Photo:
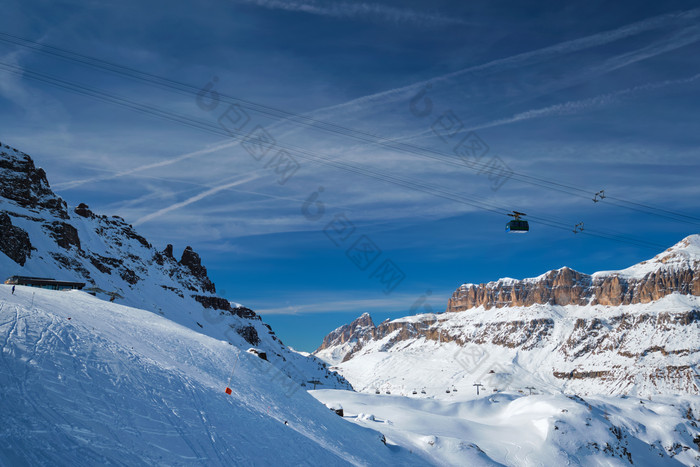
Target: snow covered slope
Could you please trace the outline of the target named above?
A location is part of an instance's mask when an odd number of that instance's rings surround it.
[[[700,236],[693,235],[651,260],[621,271],[599,273],[584,277],[574,271],[563,269],[520,281],[504,279],[477,287],[467,284],[458,290],[452,300],[453,312],[410,316],[384,322],[375,327],[367,314],[329,334],[315,354],[332,364],[359,390],[375,393],[376,389],[409,392],[426,387],[428,394],[438,394],[454,387],[463,390],[477,383],[484,384],[487,391],[524,391],[529,385],[550,393],[562,391],[571,394],[624,394],[644,397],[661,394],[700,394],[700,297],[697,293],[700,276]],[[466,309],[456,312],[456,302]]]
[[[177,260],[170,244],[161,250],[155,248],[122,218],[95,214],[84,203],[72,209],[51,190],[44,171],[36,167],[29,156],[9,146],[0,144],[0,265],[1,281],[12,275],[35,276],[82,282],[100,298],[125,305],[155,312],[184,326],[217,339],[238,342],[241,335],[245,340],[241,348],[256,347],[267,354],[267,358],[300,384],[319,379],[324,387],[350,389],[349,383],[335,373],[329,372],[325,363],[313,357],[305,357],[289,350],[253,311],[217,295],[215,286],[209,278],[198,254],[188,246]]]
[[[471,466],[562,466],[566,465],[647,466],[697,466],[700,462],[700,431],[697,418],[700,407],[700,396],[655,398],[651,401],[634,398],[592,397],[583,399],[575,396],[534,394],[530,395],[496,394],[478,398],[469,390],[470,396],[460,393],[438,398],[421,395],[379,395],[336,390],[317,390],[310,393],[326,404],[342,404],[347,419],[359,425],[380,431],[390,440],[438,465]]]
[[[423,465],[423,459],[395,445],[384,445],[375,431],[350,424],[322,405],[270,363],[239,349],[246,346],[242,336],[233,335],[234,345],[203,335],[150,312],[103,301],[82,292],[61,292],[20,288],[12,296],[8,285],[0,285],[0,440],[0,465],[267,465]],[[230,373],[237,361],[229,395],[224,392]]]
[[[471,390],[474,383],[482,383],[488,391],[518,391],[530,386],[549,392],[563,391],[573,394],[628,394],[643,397],[659,394],[700,394],[700,380],[697,370],[700,359],[700,297],[673,294],[646,305],[626,305],[615,307],[591,306],[587,307],[538,305],[487,310],[480,308],[467,312],[410,316],[379,325],[394,327],[376,339],[368,338],[352,357],[335,367],[351,382],[356,390],[373,392],[377,389],[406,393],[415,389],[427,388],[429,394],[438,394],[454,387]]]

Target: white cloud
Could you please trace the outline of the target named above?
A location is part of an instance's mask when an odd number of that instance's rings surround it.
[[[358,299],[349,297],[343,300],[331,299],[325,301],[306,303],[301,301],[284,306],[268,308],[256,308],[256,312],[262,315],[312,313],[343,312],[356,311],[358,316],[365,312],[380,311],[386,312],[394,310],[402,314],[415,313],[426,313],[426,307],[432,307],[435,312],[442,312],[446,302],[449,297],[449,293],[432,295],[428,298],[419,293],[409,294],[393,294],[389,297],[383,298]],[[312,295],[316,297],[324,294],[320,292]]]
[[[595,34],[574,40],[566,41],[543,48],[496,60],[483,64],[477,65],[398,88],[391,89],[351,100],[343,103],[317,110],[313,114],[337,114],[358,108],[362,108],[381,102],[389,102],[398,98],[405,99],[407,94],[414,93],[429,85],[434,86],[439,83],[449,81],[459,77],[477,73],[481,74],[507,70],[550,60],[559,56],[597,47],[646,32],[673,25],[678,20],[691,20],[700,16],[700,9],[695,9],[679,14],[675,13],[662,15],[624,26],[616,29]],[[629,56],[626,61],[619,60],[613,65],[615,69],[630,63]],[[676,42],[676,48],[687,45],[685,38],[679,38]],[[660,53],[666,50],[657,50],[654,54]],[[697,41],[694,37],[691,42]]]
[[[139,225],[152,220],[170,212],[189,205],[227,189],[247,183],[259,177],[255,174],[254,174],[240,179],[240,178],[232,182],[216,186],[194,196],[190,197],[185,200],[168,206],[150,214],[143,216],[134,222],[134,225]]]
[[[364,18],[375,19],[397,23],[410,23],[428,26],[437,25],[460,24],[470,24],[463,19],[404,8],[397,8],[375,3],[351,2],[340,2],[294,1],[272,0],[239,0],[240,2],[252,4],[265,8],[299,12],[322,16],[342,18]]]
[[[610,93],[600,95],[585,99],[566,102],[549,106],[543,108],[530,110],[516,114],[511,117],[500,119],[470,128],[468,131],[471,131],[515,123],[532,119],[556,116],[561,116],[574,114],[593,109],[607,106],[620,101],[622,98],[646,91],[651,91],[667,87],[688,84],[700,79],[700,73],[691,77],[674,80],[669,80],[637,86]]]

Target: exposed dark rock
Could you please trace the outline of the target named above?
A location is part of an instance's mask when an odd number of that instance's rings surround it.
[[[181,290],[174,287],[164,285],[160,285],[160,287],[166,290],[172,291],[173,292],[177,295],[182,298],[184,298],[184,295],[182,291]]]
[[[48,252],[54,259],[58,263],[66,269],[71,270],[79,274],[90,282],[92,282],[91,276],[89,271],[79,262],[75,258],[67,256],[63,254],[54,252]]]
[[[108,267],[101,261],[97,258],[93,256],[88,257],[92,265],[96,268],[101,272],[107,274],[111,274],[111,269]]]
[[[252,310],[246,307],[236,307],[231,309],[232,312],[241,318],[261,320],[260,316],[258,315]]]
[[[19,227],[13,225],[11,219],[8,214],[4,212],[0,212],[0,250],[11,259],[21,266],[25,264],[26,260],[31,256],[31,252],[33,248],[30,242],[28,233]]]
[[[14,149],[6,147],[0,148],[0,196],[13,201],[25,208],[40,210],[45,209],[58,217],[65,219],[69,219],[66,203],[52,192],[43,169],[35,167],[34,163],[28,155]]]
[[[269,361],[267,357],[267,353],[259,349],[255,348],[251,348],[246,351],[257,356],[261,359],[267,361]]]
[[[150,249],[151,245],[145,238],[140,235],[136,233],[131,225],[130,225],[122,231],[127,238],[136,240],[145,248]]]
[[[202,265],[200,256],[188,245],[183,252],[180,262],[180,264],[186,267],[190,271],[193,276],[199,280],[202,290],[206,292],[215,293],[215,286],[208,277],[206,268]]]
[[[123,264],[123,260],[116,258],[108,257],[100,255],[96,253],[92,253],[88,258],[95,267],[99,270],[104,273],[111,273],[111,268],[120,268]]]
[[[193,298],[207,308],[227,311],[232,314],[234,314],[242,318],[260,320],[261,318],[251,309],[244,307],[232,307],[229,301],[221,297],[213,296],[192,295]]]
[[[174,260],[175,260],[173,253],[173,246],[172,244],[168,244],[163,251],[164,258],[165,257]]]
[[[134,271],[128,268],[126,268],[121,271],[120,272],[120,277],[125,281],[131,285],[135,285],[140,279]]]
[[[80,250],[81,245],[77,229],[68,223],[56,221],[50,224],[45,224],[44,228],[50,231],[51,235],[59,246],[65,249],[69,249],[73,246]]]
[[[236,329],[236,332],[243,337],[246,341],[252,345],[257,345],[260,343],[260,339],[256,330],[253,326],[249,325],[249,326],[240,327]]]
[[[75,209],[74,212],[78,215],[82,217],[94,219],[96,217],[94,213],[89,209],[88,205],[84,203],[80,203]]]
[[[193,295],[193,298],[200,303],[205,307],[219,310],[232,311],[232,308],[229,301],[223,298],[215,296],[211,296]]]
[[[162,252],[156,252],[154,256],[156,263],[160,265],[164,265],[166,261],[170,262],[175,263],[176,261],[173,254],[173,244],[168,244]]]

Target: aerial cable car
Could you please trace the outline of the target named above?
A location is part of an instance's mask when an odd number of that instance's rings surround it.
[[[512,214],[507,214],[514,218],[507,223],[505,229],[507,233],[527,233],[529,230],[529,225],[526,220],[520,219],[527,214],[515,211],[512,211]]]

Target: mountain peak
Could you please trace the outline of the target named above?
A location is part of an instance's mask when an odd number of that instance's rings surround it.
[[[322,379],[327,387],[349,388],[348,383],[312,357],[305,357],[289,351],[254,311],[242,306],[234,306],[225,298],[218,296],[200,256],[190,245],[185,248],[179,261],[174,258],[172,244],[160,252],[121,217],[95,214],[84,202],[69,211],[65,202],[51,190],[45,171],[36,167],[30,156],[9,146],[0,144],[0,270],[8,276],[14,275],[44,277],[83,282],[87,284],[86,291],[102,299],[156,313],[198,332],[236,345],[255,346],[265,351],[270,362],[300,384],[312,379]]]
[[[694,234],[686,237],[676,244],[665,251],[655,256],[651,261],[655,260],[663,263],[667,262],[667,258],[670,256],[680,256],[689,259],[700,260],[700,234]]]
[[[355,327],[373,327],[375,326],[372,319],[370,314],[367,312],[365,312],[351,323],[351,326],[355,324]]]
[[[340,362],[347,356],[351,355],[353,348],[357,345],[360,340],[371,338],[376,328],[369,313],[365,312],[350,323],[337,328],[326,336],[321,345],[313,354],[325,360],[335,364]],[[332,353],[324,352],[324,349],[333,349]]]
[[[30,156],[10,146],[0,143],[0,197],[13,201],[20,206],[28,209],[37,210],[45,209],[61,219],[68,219],[67,205],[63,199],[57,196],[51,189],[44,170],[35,166],[34,162]]]

